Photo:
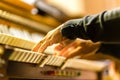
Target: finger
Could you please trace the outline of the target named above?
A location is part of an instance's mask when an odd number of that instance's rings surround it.
[[[64,47],[64,45],[60,43],[59,43],[55,46],[54,50],[57,51],[61,51]]]
[[[69,49],[63,52],[61,56],[63,56],[67,58],[70,58],[76,56],[74,55],[78,55],[78,53],[81,48],[80,46],[76,48],[71,48],[71,50]]]
[[[41,45],[41,43],[38,43],[40,44],[36,44],[33,48],[32,51],[33,51],[37,52],[39,48]]]
[[[39,53],[40,51],[40,53],[45,51],[45,49],[49,46],[53,44],[49,41],[44,41],[46,42],[42,43],[38,50]]]
[[[71,51],[66,55],[64,56],[67,58],[72,58],[76,56],[81,55],[80,51],[81,49],[80,45],[79,47],[78,47]]]
[[[64,55],[68,55],[69,52],[73,50],[77,47],[75,43],[72,43],[62,49],[59,54],[59,55],[64,56]]]
[[[59,52],[59,55],[62,56],[66,57],[71,50],[73,50],[73,47],[67,49],[65,48]]]
[[[61,50],[60,55],[62,55],[66,54],[66,56],[68,52],[76,48],[77,46],[76,41],[72,41],[71,43],[66,46]]]
[[[33,47],[32,51],[38,52],[38,50],[45,40],[44,38],[43,40],[42,40]]]

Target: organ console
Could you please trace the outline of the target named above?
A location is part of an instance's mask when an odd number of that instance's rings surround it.
[[[110,73],[105,72],[107,71],[107,70],[111,72],[110,68],[108,67],[114,64],[110,61],[92,61],[80,59],[68,59],[68,60],[64,57],[55,55],[39,53],[30,51],[35,44],[37,42],[30,38],[33,38],[31,37],[30,37],[30,33],[27,32],[27,37],[26,39],[24,34],[23,36],[23,32],[19,31],[20,30],[18,27],[18,29],[10,27],[8,29],[8,26],[1,24],[0,29],[1,29],[0,38],[0,42],[1,46],[0,50],[1,54],[1,68],[2,66],[1,76],[0,78],[3,79],[3,77],[8,78],[11,80],[11,79],[15,80],[12,78],[19,79],[24,79],[22,80],[29,79],[52,79],[54,78],[55,80],[58,79],[74,80],[85,79],[89,79],[104,80],[103,77],[104,74],[108,76]],[[4,69],[3,70],[3,65],[6,68]],[[22,35],[20,36],[21,33]],[[6,78],[5,80],[7,80]],[[87,76],[89,77],[86,77]]]
[[[71,58],[72,59],[67,59],[64,57],[55,55],[51,55],[35,52],[30,51],[28,50],[17,48],[6,46],[4,49],[3,54],[1,58],[3,61],[4,59],[3,64],[7,63],[5,73],[6,71],[7,76],[10,80],[14,78],[19,80],[19,79],[23,80],[34,79],[44,80],[49,79],[55,80],[59,79],[72,80],[81,80],[85,79],[90,80],[107,80],[112,79],[111,76],[113,76],[115,73],[114,68],[114,64],[113,62],[108,60],[102,61],[93,61],[81,59],[77,59]],[[3,77],[5,74],[2,73]],[[117,78],[116,80],[118,80]],[[110,79],[107,79],[108,78]]]
[[[6,4],[3,4],[4,2],[3,0],[3,3],[1,1],[0,4],[2,4],[2,9],[0,11],[0,80],[28,80],[32,79],[41,80],[47,80],[45,79],[54,80],[62,79],[69,80],[120,80],[116,76],[115,66],[114,62],[110,60],[96,61],[81,59],[72,58],[68,59],[62,56],[55,55],[42,53],[35,52],[31,51],[32,47],[45,35],[45,33],[52,29],[51,28],[47,26],[49,25],[40,24],[40,22],[35,21],[13,13],[8,11],[3,8]],[[113,76],[114,76],[114,78],[112,77]]]

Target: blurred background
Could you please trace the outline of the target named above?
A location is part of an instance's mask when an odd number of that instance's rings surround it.
[[[81,18],[85,16],[90,15],[96,14],[102,12],[106,10],[109,10],[120,6],[120,0],[1,0],[0,3],[0,29],[2,33],[12,34],[13,35],[18,37],[21,36],[20,38],[23,38],[23,35],[24,35],[26,39],[26,35],[27,35],[27,39],[31,40],[31,35],[32,37],[32,41],[37,42],[46,35],[47,32],[57,27],[66,21],[72,19],[77,18]],[[15,29],[10,29],[13,28]],[[29,39],[28,37],[29,34]],[[22,33],[26,33],[24,34]]]
[[[89,15],[96,14],[103,11],[115,8],[120,6],[120,0],[1,0],[0,3],[0,9],[6,11],[7,11],[16,15],[18,15],[28,19],[31,20],[35,21],[42,24],[47,25],[47,27],[45,27],[39,26],[40,30],[39,30],[40,32],[45,34],[50,30],[56,27],[66,21],[70,19],[76,18],[80,18]],[[37,28],[37,27],[33,25],[32,28]],[[19,19],[18,22],[18,23],[22,24],[24,23],[20,23]],[[13,23],[17,20],[11,22],[13,22]],[[28,24],[30,23],[25,23]],[[43,29],[44,28],[46,29]]]

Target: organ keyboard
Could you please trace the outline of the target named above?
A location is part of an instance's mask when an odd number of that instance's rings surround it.
[[[90,80],[107,80],[106,77],[109,77],[114,76],[110,74],[115,72],[114,69],[114,64],[113,62],[108,60],[102,61],[93,61],[81,59],[76,59],[72,58],[70,59],[66,59],[65,57],[54,55],[45,54],[36,52],[33,52],[28,50],[17,48],[12,48],[7,46],[4,51],[4,53],[1,58],[5,60],[7,64],[6,69],[7,76],[10,78],[23,79],[23,80],[30,79],[50,79],[54,80],[58,79],[75,80],[81,80],[85,79]]]
[[[7,34],[1,33],[0,34],[0,44],[4,44],[17,47],[28,49],[32,49],[32,48],[35,44],[35,42],[28,40],[19,38],[19,37],[12,36]]]

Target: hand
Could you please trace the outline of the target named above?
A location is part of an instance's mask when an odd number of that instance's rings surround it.
[[[44,51],[47,47],[53,45],[51,44],[60,43],[64,42],[65,44],[66,40],[72,41],[66,38],[68,38],[67,36],[72,37],[77,36],[75,32],[73,31],[75,29],[71,28],[74,29],[70,31],[68,29],[67,31],[65,29],[69,26],[71,25],[73,28],[76,24],[77,25],[81,26],[82,24],[82,20],[80,19],[72,19],[74,20],[69,20],[67,21],[63,24],[53,30],[49,31],[45,37],[33,47],[32,51],[39,52],[44,52]],[[61,34],[61,29],[62,29],[65,28],[64,30],[65,30],[64,32],[68,32],[66,34],[68,35],[65,37],[64,38],[62,32]]]
[[[66,38],[63,37],[60,31],[60,30],[63,25],[63,24],[53,30],[49,31],[45,37],[33,47],[32,51],[39,52],[44,52],[45,49],[49,46],[55,43],[58,43],[65,40]]]
[[[99,49],[100,45],[100,42],[93,43],[91,40],[87,40],[77,39],[73,41],[69,44],[66,44],[67,46],[64,45],[64,48],[62,45],[58,45],[55,50],[56,54],[61,55],[59,56],[63,56],[69,58],[77,56],[88,55],[88,54],[97,53],[95,52]]]

